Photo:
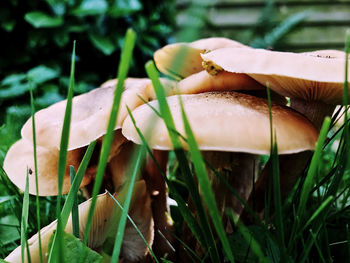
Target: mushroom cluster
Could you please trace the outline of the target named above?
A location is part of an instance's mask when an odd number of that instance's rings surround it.
[[[338,51],[321,51],[302,53],[285,53],[251,48],[232,40],[221,38],[208,38],[189,43],[179,43],[166,46],[155,52],[154,59],[159,71],[178,80],[161,79],[177,132],[185,135],[179,96],[202,155],[246,201],[250,198],[255,180],[257,199],[263,200],[269,173],[269,164],[261,172],[257,167],[259,154],[270,154],[271,143],[269,106],[266,97],[266,85],[272,89],[272,103],[271,107],[272,125],[280,155],[281,187],[284,197],[295,183],[315,147],[321,123],[326,115],[331,115],[334,108],[342,99],[345,54]],[[149,158],[143,168],[143,177],[137,184],[130,213],[157,255],[171,254],[163,236],[171,242],[172,238],[166,230],[171,227],[168,221],[167,187],[160,173],[166,173],[167,161],[167,152],[173,149],[166,126],[154,109],[159,108],[151,81],[147,79],[127,78],[123,92],[112,147],[104,180],[104,187],[113,192],[117,192],[122,188],[134,144],[143,144],[136,127],[144,134],[148,131],[147,142],[154,152],[158,166]],[[78,167],[89,143],[97,139],[100,146],[105,133],[117,80],[110,80],[97,89],[73,98],[72,116],[68,149],[67,167],[63,185],[63,194],[70,190],[69,166]],[[66,101],[62,101],[36,113],[36,126],[39,190],[39,195],[57,195],[57,169],[60,138]],[[32,133],[32,122],[30,118],[21,131],[22,138],[9,149],[4,162],[4,169],[13,183],[23,190],[28,167],[29,173],[29,192],[36,195],[35,186]],[[115,206],[107,194],[98,197],[97,209],[89,242],[90,247],[98,250],[103,243],[106,229],[105,222],[110,223]],[[219,210],[227,222],[226,229],[230,229],[225,213],[228,208],[240,215],[244,207],[208,166],[207,170]],[[128,261],[135,262],[146,256],[148,249],[131,229],[124,239],[122,256]],[[82,181],[81,186],[89,198],[89,187],[94,179],[100,147],[96,147],[94,154]],[[86,220],[85,208],[90,206],[87,201],[79,206],[81,232]],[[53,223],[42,230],[43,240],[47,240],[57,225]],[[35,235],[29,242],[29,249],[38,249]],[[20,250],[16,249],[8,258],[12,262]],[[286,97],[291,98],[291,107],[286,106]],[[182,139],[183,149],[188,148],[186,141]],[[65,230],[71,232],[71,220]],[[32,262],[36,262],[35,256],[32,252]],[[132,118],[128,114],[127,107],[131,110]],[[108,213],[98,216],[105,209]],[[292,162],[298,164],[291,169]],[[155,167],[161,167],[161,172]]]

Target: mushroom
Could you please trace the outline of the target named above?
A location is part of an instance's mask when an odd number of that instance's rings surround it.
[[[176,79],[180,79],[199,72],[203,70],[202,67],[202,60],[200,54],[214,49],[229,47],[250,48],[236,41],[225,38],[213,37],[215,38],[208,38],[195,41],[191,43],[177,43],[168,45],[158,50],[154,54],[154,59],[157,67],[161,72],[170,76]],[[174,65],[174,60],[180,56],[183,56],[183,63],[180,65]]]
[[[120,209],[107,192],[98,196],[96,206],[89,238],[87,243],[88,247],[98,251],[101,250],[103,244],[106,238],[110,225],[116,223],[112,221],[114,213]],[[150,195],[146,190],[145,182],[143,180],[136,182],[130,207],[129,214],[151,247],[153,240],[153,221],[150,203],[151,203]],[[130,262],[137,262],[146,256],[148,250],[146,245],[130,222],[128,221],[125,230],[122,246],[121,257]],[[57,225],[57,220],[40,230],[41,236],[41,240],[43,261],[47,263],[47,250],[50,238],[56,229]],[[83,239],[91,201],[91,199],[79,205],[79,228],[80,238]],[[28,244],[31,257],[31,262],[35,263],[39,263],[39,246],[38,233],[28,240]],[[19,246],[6,257],[5,260],[12,263],[21,262],[21,247]],[[72,233],[72,219],[70,215],[64,232]],[[118,194],[114,194],[114,198],[118,199]],[[27,262],[27,256],[24,261]]]
[[[291,107],[304,114],[319,130],[325,116],[331,115],[336,105],[342,103],[344,78],[345,74],[345,53],[340,51],[326,50],[302,53],[281,52],[257,49],[248,49],[227,48],[216,50],[212,52],[202,55],[203,62],[208,72],[226,71],[233,73],[243,73],[249,75],[263,85],[269,84],[270,88],[281,95],[291,98]]]
[[[270,134],[268,105],[266,100],[252,96],[235,92],[208,92],[198,94],[180,95],[190,124],[199,147],[203,155],[229,182],[241,195],[243,199],[247,198],[250,192],[253,180],[255,160],[252,156],[259,154],[268,154],[270,150]],[[286,107],[272,104],[273,128],[276,132],[276,138],[279,148],[279,154],[285,154],[313,150],[319,133],[308,120],[298,113]],[[165,125],[148,105],[142,105],[135,109],[132,114],[136,121],[137,127],[143,132],[150,126],[149,119],[154,118],[158,121],[151,124],[152,132],[148,140],[149,147],[159,150],[172,150],[173,148]],[[223,214],[225,207],[232,207],[238,215],[242,209],[242,205],[233,196],[209,168],[208,173],[213,187],[219,209]],[[184,134],[184,130],[180,106],[177,96],[171,96],[167,99],[176,128],[180,134]],[[122,133],[127,139],[139,144],[142,143],[129,116],[123,122]],[[158,108],[158,101],[153,101],[149,103],[153,108]],[[188,149],[186,143],[182,141],[184,149]]]

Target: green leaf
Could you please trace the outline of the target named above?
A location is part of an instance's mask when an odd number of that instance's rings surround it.
[[[41,65],[32,69],[27,72],[27,76],[28,80],[33,82],[37,84],[41,84],[42,83],[58,77],[58,76],[60,72],[51,68],[47,67],[43,65]]]
[[[11,86],[9,88],[3,89],[0,90],[0,98],[5,99],[7,99],[20,96],[24,94],[30,89],[30,85],[27,83],[24,84],[20,84]]]
[[[142,5],[140,1],[138,0],[115,0],[113,4],[108,11],[109,15],[113,16],[114,17],[118,17],[128,15],[141,10],[142,9]]]
[[[10,85],[17,84],[24,80],[26,78],[26,74],[14,74],[10,75],[4,78],[1,82],[2,85]]]
[[[73,14],[77,15],[78,16],[100,15],[105,13],[107,11],[108,5],[106,1],[104,0],[83,0],[78,8],[77,8],[73,10]]]
[[[83,262],[86,263],[94,263],[101,262],[102,260],[102,256],[97,253],[86,246],[77,238],[70,234],[66,233],[65,232],[63,236],[63,240],[64,246],[63,244],[64,254],[64,262],[68,262],[73,263],[79,262],[79,259],[80,261],[83,254]],[[50,241],[48,245],[48,251],[52,250],[51,249],[52,244],[54,236],[54,234],[50,237]]]
[[[30,263],[30,256],[28,247],[27,236],[28,217],[29,211],[29,185],[28,170],[27,168],[27,172],[25,190],[23,200],[22,214],[21,219],[21,254],[22,262],[24,262],[25,254],[25,248],[27,248],[27,255],[29,260],[28,260]]]
[[[90,40],[95,47],[106,55],[111,55],[114,51],[116,49],[116,45],[113,43],[111,39],[105,36],[103,36],[95,34],[89,34],[89,36]]]
[[[58,27],[62,25],[64,21],[62,17],[54,17],[39,11],[33,11],[35,12],[30,12],[26,13],[24,18],[25,18],[26,21],[36,28],[45,28]]]

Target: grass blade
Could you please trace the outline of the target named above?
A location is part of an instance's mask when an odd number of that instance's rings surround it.
[[[158,170],[167,184],[169,188],[169,192],[171,192],[175,201],[176,201],[180,212],[188,226],[198,241],[205,247],[205,240],[202,232],[195,218],[189,209],[185,201],[177,190],[172,181],[169,180],[163,172],[155,158],[152,151],[149,146],[144,136],[141,132],[139,128],[137,127],[136,122],[129,108],[127,106],[128,113],[136,130],[138,134],[141,139],[142,143],[146,148],[148,153],[156,165]]]
[[[75,195],[74,197],[72,209],[72,232],[75,237],[79,238],[79,220],[78,203],[77,196]],[[71,186],[74,182],[75,174],[74,168],[71,164],[70,168],[70,172]]]
[[[96,144],[96,141],[92,141],[88,147],[80,165],[78,169],[75,177],[72,184],[65,203],[61,212],[60,216],[62,228],[64,229],[66,225],[71,211],[74,203],[74,200],[78,191],[89,162],[93,153],[94,148]],[[59,249],[57,243],[61,242],[57,236],[58,234],[56,230],[52,243],[51,250],[49,253],[48,262],[51,262],[55,260],[57,256],[58,250]]]
[[[215,228],[220,239],[227,257],[229,258],[230,262],[234,262],[233,254],[221,219],[220,213],[217,206],[214,194],[212,190],[203,158],[199,149],[186,115],[181,98],[179,95],[179,99],[181,107],[182,116],[188,142],[189,151],[191,155],[194,166],[196,173],[199,185],[203,193],[203,198],[205,202]]]
[[[199,193],[198,189],[193,178],[191,170],[188,165],[188,161],[186,157],[180,141],[178,137],[178,133],[173,131],[176,130],[166,98],[164,90],[159,80],[159,75],[157,71],[153,62],[149,60],[146,64],[145,68],[148,75],[152,81],[159,104],[160,112],[165,123],[174,149],[175,154],[179,162],[181,171],[192,199],[201,224],[203,235],[205,239],[206,248],[208,249],[210,258],[211,258],[212,262],[219,262],[220,260],[217,248],[212,231],[209,224],[208,218],[205,212]]]
[[[122,52],[118,70],[118,80],[116,89],[114,95],[113,104],[110,115],[106,133],[102,144],[100,157],[99,159],[95,181],[93,188],[91,204],[85,230],[83,243],[86,245],[90,231],[98,194],[100,190],[102,184],[102,180],[104,175],[113,138],[114,133],[113,132],[115,127],[119,109],[121,97],[124,87],[124,82],[127,76],[136,39],[136,33],[131,29],[129,29],[126,34],[125,40]]]
[[[23,200],[22,212],[21,221],[21,254],[22,262],[24,262],[25,254],[25,249],[26,247],[28,262],[31,262],[30,253],[27,240],[27,227],[28,223],[29,205],[29,186],[28,169],[27,171],[26,182],[24,195]]]
[[[32,125],[33,143],[34,163],[35,174],[36,194],[36,211],[37,227],[38,233],[39,251],[39,255],[40,263],[44,262],[43,261],[41,245],[41,235],[40,231],[41,227],[40,217],[40,213],[39,192],[38,172],[37,163],[37,156],[36,139],[35,118],[35,108],[33,95],[33,91],[34,90],[30,89],[30,99],[31,109]]]

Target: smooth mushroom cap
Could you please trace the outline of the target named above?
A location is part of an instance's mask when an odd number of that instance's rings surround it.
[[[189,43],[177,43],[168,45],[158,50],[154,54],[154,60],[158,69],[163,73],[178,79],[184,78],[188,76],[196,73],[202,71],[202,59],[199,54],[203,53],[220,48],[231,47],[250,48],[236,41],[225,38],[213,38],[208,38],[202,39]],[[184,56],[184,60],[178,68],[173,65],[175,58],[181,54],[182,52]]]
[[[104,87],[98,88],[86,93],[73,98],[72,114],[68,149],[70,150],[82,147],[87,145],[92,141],[99,138],[105,134],[113,101],[114,95],[115,85],[105,85]],[[48,147],[55,147],[59,149],[61,133],[66,105],[66,99],[38,112],[35,115],[37,145]],[[128,106],[131,110],[144,103],[140,97],[147,101],[155,98],[153,88],[149,79],[136,79],[128,78],[125,82],[125,89],[122,95],[121,102],[115,129],[120,128],[123,121],[128,114],[126,106]],[[32,119],[30,118],[23,127],[21,132],[23,139],[32,140]],[[171,81],[167,81],[167,86],[170,90],[173,86]]]
[[[24,139],[21,139],[11,146],[5,158],[3,167],[9,178],[17,187],[24,191],[26,180],[27,170],[28,168],[29,186],[29,193],[36,195],[35,173],[34,160],[33,143]],[[38,183],[38,194],[42,196],[52,196],[58,194],[58,177],[57,173],[58,169],[58,162],[59,150],[56,148],[48,148],[37,146]],[[70,182],[69,165],[73,165],[75,169],[77,169],[84,155],[84,149],[79,148],[68,152],[67,159],[67,165],[63,181],[63,186],[62,191],[64,194],[69,192],[70,187]],[[82,180],[80,187],[87,185],[91,180],[94,173],[94,169],[88,169]]]
[[[276,92],[284,96],[301,99],[309,101],[320,101],[331,104],[338,104],[342,102],[343,90],[343,86],[345,75],[345,56],[339,59],[338,55],[334,57],[335,52],[330,52],[331,56],[326,55],[326,51],[302,53],[281,52],[258,49],[225,48],[216,50],[202,55],[206,68],[209,72],[213,69],[221,68],[226,71],[234,73],[244,73],[249,75],[263,85],[269,84],[270,88]],[[350,67],[348,73],[350,75]]]
[[[195,94],[204,92],[217,91],[226,91],[249,90],[265,90],[266,88],[262,85],[247,75],[245,74],[235,74],[223,71],[222,71],[215,75],[210,75],[207,71],[203,70],[199,72],[194,74],[193,74],[182,80],[178,84],[178,90],[179,94]]]
[[[267,101],[253,96],[234,92],[211,92],[192,95],[181,95],[185,111],[197,142],[200,149],[208,151],[219,151],[242,152],[261,154],[268,154],[270,150],[270,137],[269,114]],[[294,153],[314,149],[318,136],[318,132],[310,122],[300,114],[286,107],[272,104],[273,129],[276,133],[279,154]],[[173,148],[166,128],[163,122],[148,105],[142,105],[132,112],[138,126],[142,133],[151,126],[151,135],[148,141],[151,148],[162,150],[169,150]],[[180,134],[185,135],[178,95],[177,96],[166,97],[177,129]],[[122,132],[126,138],[137,143],[142,143],[129,116],[124,122]],[[158,101],[152,101],[150,105],[158,109]],[[158,121],[152,123],[148,121],[153,118]],[[184,141],[183,145],[186,150],[187,146]]]
[[[29,179],[29,193],[35,195],[36,195],[33,143],[25,139],[22,139],[12,145],[7,154],[4,161],[4,169],[12,182],[19,188],[24,191],[25,187],[26,177],[28,167]],[[40,146],[37,145],[38,177],[38,188],[40,196],[52,196],[58,194],[58,166],[59,150],[53,146],[49,148]],[[64,174],[62,193],[67,194],[70,189],[70,175],[69,166],[73,165],[76,171],[80,164],[86,151],[86,147],[83,147],[68,151],[65,175]],[[97,160],[103,138],[101,137],[95,147],[94,152],[84,176],[80,187],[83,187],[90,183],[91,179],[95,176],[97,164]],[[116,130],[114,135],[109,156],[109,161],[117,155],[121,154],[122,145],[128,140],[121,134],[121,129]],[[122,178],[125,174],[125,173],[117,175]]]
[[[148,243],[151,246],[153,242],[153,221],[151,207],[151,201],[150,196],[147,192],[144,180],[136,182],[131,203],[129,214],[138,227]],[[111,220],[112,212],[119,208],[107,192],[98,196],[96,206],[95,212],[88,241],[88,246],[93,249],[99,249],[103,244],[105,240],[109,225],[113,223]],[[125,231],[122,248],[121,256],[128,260],[138,260],[147,254],[148,250],[145,244],[128,220]],[[50,238],[57,226],[57,219],[49,225],[41,229],[41,237],[43,261],[47,263],[47,256],[46,254]],[[90,199],[79,205],[79,226],[80,238],[83,239],[91,201]],[[28,240],[31,257],[31,262],[39,262],[39,246],[38,233]],[[19,246],[6,257],[6,261],[13,263],[21,263],[21,247]],[[64,232],[72,233],[72,219],[70,215]],[[118,199],[118,194],[113,195]],[[27,256],[24,261],[27,262]]]

